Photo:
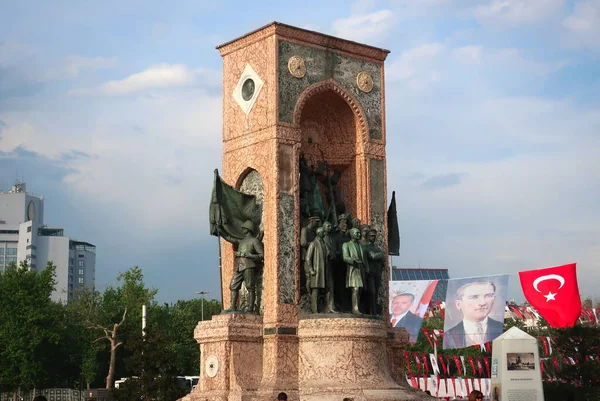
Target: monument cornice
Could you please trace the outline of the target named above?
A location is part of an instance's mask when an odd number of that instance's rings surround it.
[[[275,21],[260,28],[235,39],[222,44],[216,47],[222,56],[226,55],[237,50],[245,47],[252,43],[262,40],[276,34],[279,38],[292,40],[324,48],[338,51],[361,58],[367,58],[378,62],[383,63],[390,51],[385,49],[363,44],[353,41],[336,37],[331,35],[327,35],[302,28],[292,26]]]

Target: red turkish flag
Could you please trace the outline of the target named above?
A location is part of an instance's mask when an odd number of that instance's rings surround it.
[[[519,272],[522,289],[526,299],[546,320],[551,327],[558,328],[565,328],[574,326],[581,314],[582,307],[578,287],[576,272],[576,263],[542,269]]]

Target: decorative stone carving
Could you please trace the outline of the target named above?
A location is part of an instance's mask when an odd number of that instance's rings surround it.
[[[374,84],[372,77],[366,72],[362,71],[357,74],[356,83],[358,88],[362,91],[366,93],[372,92]]]
[[[260,77],[248,63],[240,77],[232,95],[245,114],[248,115],[255,103],[259,95],[264,84],[263,80]]]
[[[291,56],[288,62],[288,70],[290,71],[291,75],[297,78],[301,78],[305,76],[306,72],[306,68],[305,63],[303,58],[299,56]]]
[[[217,357],[213,355],[209,355],[211,356],[208,356],[205,362],[205,371],[207,376],[211,378],[215,377],[219,370],[219,362]]]

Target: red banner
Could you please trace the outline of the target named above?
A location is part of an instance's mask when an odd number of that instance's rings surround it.
[[[459,356],[455,355],[453,355],[453,358],[458,371],[459,376],[460,375],[462,371]]]
[[[422,330],[425,336],[430,344],[431,347],[433,347],[433,343],[431,339],[430,334],[426,328],[422,328]]]
[[[406,361],[406,364],[408,372],[411,372],[411,368],[410,357],[409,357],[410,355],[408,351],[405,351],[404,353]]]
[[[549,355],[548,349],[548,346],[547,341],[545,337],[541,337],[540,339],[542,343],[546,357],[547,356]]]
[[[417,366],[417,370],[420,370],[421,368],[421,364],[419,356],[417,352],[414,352],[413,355],[415,361]]]
[[[443,371],[445,375],[448,375],[448,369],[445,363],[442,355],[440,354],[438,354],[438,358],[441,366],[442,366]]]
[[[410,381],[411,379],[411,384],[413,388],[420,389],[419,381],[418,380],[413,373],[409,373]]]
[[[427,375],[429,375],[429,364],[427,362],[427,357],[425,353],[423,351],[422,356],[422,360],[426,370]]]
[[[474,376],[476,375],[476,371],[473,357],[472,356],[468,356],[468,360],[472,368],[473,377]]]
[[[488,357],[483,357],[484,362],[486,370],[487,376],[487,377],[491,377],[490,370],[489,360]]]
[[[483,365],[481,361],[481,358],[477,357],[479,358],[476,358],[477,369],[480,376],[483,376],[484,372]]]

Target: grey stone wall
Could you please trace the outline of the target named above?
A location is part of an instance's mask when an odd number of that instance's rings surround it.
[[[385,250],[384,245],[384,237],[387,233],[385,225],[385,174],[383,160],[370,159],[370,177],[369,177],[371,196],[371,227],[375,228],[378,233],[376,243],[380,248]],[[378,302],[384,309],[387,302],[385,276],[385,271],[382,275],[382,281],[378,295]]]
[[[279,299],[280,303],[289,304],[293,304],[295,296],[295,278],[294,269],[295,265],[294,232],[294,197],[286,194],[281,194],[279,200],[279,209],[278,213],[279,225],[279,283],[280,287],[279,294]]]
[[[292,123],[294,109],[298,99],[303,90],[315,83],[333,78],[337,82],[356,97],[366,115],[369,128],[370,139],[382,139],[381,98],[381,70],[378,64],[372,63],[322,50],[280,40],[279,45],[278,75],[279,95],[279,121],[283,122]],[[305,60],[306,74],[303,78],[296,78],[290,74],[287,65],[289,58],[295,55],[300,56]],[[366,71],[372,76],[374,83],[373,91],[367,93],[360,91],[356,85],[356,75],[362,71]]]

